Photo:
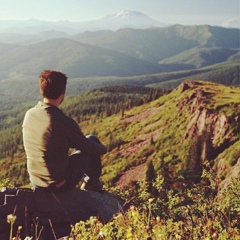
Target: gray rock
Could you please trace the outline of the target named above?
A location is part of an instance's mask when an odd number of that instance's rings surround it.
[[[117,196],[108,192],[104,192],[84,191],[77,188],[74,188],[65,192],[53,192],[44,190],[18,189],[6,189],[2,192],[0,192],[0,229],[6,229],[6,232],[0,234],[0,240],[9,239],[9,227],[7,221],[7,215],[11,214],[16,215],[16,220],[14,224],[15,232],[18,226],[22,226],[22,230],[21,233],[23,238],[27,236],[32,236],[37,227],[39,232],[43,226],[41,234],[41,239],[48,240],[55,239],[52,230],[53,228],[57,238],[69,235],[70,231],[70,226],[80,221],[86,221],[92,216],[96,216],[101,222],[106,223],[110,221],[114,215],[120,212],[124,212],[127,207],[125,204],[124,200]]]

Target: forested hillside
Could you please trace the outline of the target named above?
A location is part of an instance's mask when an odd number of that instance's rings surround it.
[[[202,68],[191,70],[168,72],[146,75],[127,77],[105,77],[71,78],[68,80],[67,95],[74,95],[78,93],[87,91],[108,86],[131,85],[137,86],[154,87],[160,87],[164,89],[172,89],[177,87],[180,83],[186,79],[197,79],[215,82],[220,83],[227,85],[240,86],[240,75],[239,60],[234,60],[232,61],[226,62]],[[13,80],[0,81],[0,95],[19,96],[27,96],[33,98],[39,98],[40,96],[38,82],[38,75],[34,76],[21,76],[20,78],[16,75]]]
[[[177,180],[180,176],[186,178],[199,179],[202,169],[202,164],[208,161],[213,168],[218,169],[218,161],[226,167],[223,172],[218,172],[220,179],[225,179],[231,172],[231,168],[235,166],[240,156],[239,147],[239,100],[239,88],[226,86],[202,81],[189,81],[168,94],[160,89],[151,89],[139,87],[131,87],[127,86],[103,88],[78,95],[68,97],[62,107],[63,111],[79,122],[84,134],[97,134],[107,146],[109,151],[103,158],[103,180],[106,185],[118,184],[123,187],[128,180],[130,185],[135,181],[145,178],[146,171],[152,164],[155,174],[164,171],[167,179]],[[21,123],[26,108],[30,106],[29,102],[13,110],[17,117],[11,122],[11,117],[2,116],[2,123],[12,123],[0,132],[5,137],[1,139],[1,178],[10,178],[17,185],[23,185],[28,182],[25,166],[25,158],[21,138]],[[128,177],[122,179],[122,174]],[[139,171],[142,175],[138,176]],[[128,173],[130,169],[134,170]]]
[[[138,106],[153,100],[168,92],[157,88],[148,88],[137,86],[114,86],[112,87],[107,87],[68,97],[61,107],[65,113],[73,118],[78,122],[98,118],[103,118],[118,113],[124,114],[125,111],[135,106]],[[0,179],[8,178],[17,186],[26,184],[28,181],[28,177],[26,173],[26,162],[25,155],[22,144],[22,133],[21,127],[25,112],[31,107],[37,104],[38,99],[32,100],[32,98],[23,97],[9,98],[4,96],[1,97],[0,130],[0,162],[1,168]]]

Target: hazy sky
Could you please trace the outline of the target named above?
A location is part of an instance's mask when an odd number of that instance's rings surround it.
[[[32,18],[43,20],[52,21],[65,20],[78,22],[98,19],[111,14],[119,12],[123,10],[132,10],[139,11],[159,21],[167,23],[194,24],[218,24],[228,19],[235,18],[240,18],[240,11],[239,0],[0,0],[0,20],[10,19],[25,20]]]

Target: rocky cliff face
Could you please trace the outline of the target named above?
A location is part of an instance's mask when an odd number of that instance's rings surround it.
[[[208,131],[211,135],[212,143],[213,146],[217,146],[221,139],[227,139],[230,145],[235,139],[234,134],[228,133],[230,129],[229,125],[232,123],[237,125],[239,120],[240,116],[233,117],[231,116],[227,116],[223,114],[208,108],[205,103],[208,99],[209,93],[200,88],[196,88],[190,97],[188,96],[181,101],[178,105],[180,111],[183,105],[189,105],[189,111],[191,114],[191,120],[187,126],[186,133],[184,137],[185,139],[194,135],[201,135],[204,131]],[[187,89],[194,85],[195,82],[185,81],[180,87],[180,93]]]
[[[122,161],[128,165],[123,173],[119,173],[118,177],[115,183],[120,188],[129,188],[132,182],[140,181],[146,179],[147,163],[151,161],[154,165],[156,174],[163,174],[163,165],[168,171],[167,175],[170,181],[178,181],[179,174],[191,174],[200,177],[203,163],[208,163],[214,168],[216,175],[216,182],[221,181],[231,176],[231,170],[238,167],[237,161],[240,156],[240,142],[239,138],[240,126],[240,98],[239,100],[240,89],[204,81],[194,81],[186,80],[177,89],[153,102],[128,112],[119,121],[119,126],[124,126],[124,131],[118,129],[115,135],[124,140],[124,142],[119,148],[114,150],[106,156],[106,160],[113,159],[110,163],[114,162],[118,163]],[[194,154],[190,153],[192,147],[196,147],[199,149]],[[191,167],[187,164],[191,161]]]
[[[237,162],[235,159],[233,166],[229,166],[224,157],[219,157],[221,153],[222,153],[235,143],[236,155],[240,153],[240,142],[238,136],[237,138],[239,127],[240,113],[236,112],[232,115],[228,115],[208,106],[208,98],[212,97],[212,93],[205,88],[201,88],[201,83],[197,81],[184,81],[179,88],[179,92],[182,93],[187,90],[194,89],[194,90],[190,96],[188,95],[178,103],[178,110],[181,111],[184,105],[189,105],[188,109],[191,114],[191,121],[188,123],[184,139],[191,138],[197,135],[206,135],[206,145],[201,156],[203,162],[208,160],[211,161],[215,160],[215,164],[216,176],[221,179],[225,175],[224,181],[220,181],[219,190],[225,187],[229,184],[231,177],[240,177],[240,157]],[[228,156],[228,158],[234,158],[234,156]],[[234,128],[237,131],[233,131]]]

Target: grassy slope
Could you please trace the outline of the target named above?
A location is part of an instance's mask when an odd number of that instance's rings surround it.
[[[182,140],[192,116],[188,110],[189,106],[184,106],[179,113],[177,105],[180,101],[188,95],[189,96],[193,93],[194,89],[190,89],[180,94],[177,88],[171,93],[162,97],[157,100],[139,107],[134,108],[126,112],[123,117],[119,114],[109,117],[105,119],[93,120],[93,126],[87,122],[81,122],[81,126],[85,133],[90,133],[93,129],[106,145],[111,146],[112,144],[116,147],[105,155],[103,159],[103,163],[104,167],[103,176],[104,181],[108,181],[114,179],[119,173],[132,167],[151,160],[153,162],[156,171],[160,171],[163,165],[169,167],[171,172],[170,175],[174,177],[179,170],[186,168],[186,159],[192,139]],[[203,82],[200,87],[213,96],[206,102],[205,107],[221,114],[231,115],[240,111],[239,99],[240,89],[206,82]],[[231,158],[232,150],[229,150],[228,157]]]

